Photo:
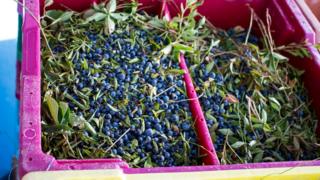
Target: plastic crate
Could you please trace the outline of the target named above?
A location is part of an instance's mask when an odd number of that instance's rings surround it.
[[[310,24],[314,30],[316,34],[316,42],[319,43],[320,43],[320,1],[312,1],[310,0],[306,2],[305,0],[296,0],[297,3],[308,20]]]
[[[36,21],[30,14],[25,12],[23,28],[23,56],[20,95],[21,93],[20,114],[20,147],[19,168],[20,176],[33,171],[58,170],[104,169],[122,168],[124,172],[129,174],[152,173],[185,172],[207,171],[220,170],[243,169],[279,167],[314,166],[320,166],[320,161],[303,161],[241,164],[229,165],[211,165],[209,164],[218,164],[216,156],[205,159],[204,162],[209,165],[202,166],[161,167],[149,168],[129,168],[127,164],[120,159],[97,159],[75,160],[57,160],[53,157],[45,154],[41,148],[41,121],[40,110],[41,106],[40,85],[40,30]],[[258,0],[239,0],[235,1],[225,0],[218,1],[206,0],[198,10],[204,15],[216,26],[224,28],[229,28],[237,25],[248,26],[250,17],[250,12],[247,5],[248,3],[260,16],[264,16],[267,8],[272,16],[273,23],[274,37],[277,44],[286,44],[292,42],[299,42],[306,39],[311,43],[315,43],[315,35],[313,31],[302,14],[294,0],[285,0],[281,1],[273,0],[268,1]],[[318,117],[320,117],[320,75],[320,56],[315,48],[310,46],[308,49],[311,55],[310,58],[299,59],[291,58],[290,61],[295,66],[305,70],[304,78],[305,84],[313,101]],[[191,109],[197,123],[198,135],[201,144],[210,149],[212,142],[207,139],[209,134],[205,123],[199,102],[197,100],[190,103]],[[175,15],[177,11],[174,4],[169,2],[166,9],[165,1],[153,0],[140,0],[145,7],[148,7],[147,11],[160,13],[161,9],[169,10],[171,15]],[[89,0],[68,1],[64,0],[56,0],[53,8],[66,7],[76,10],[82,10],[88,8],[93,1]],[[39,19],[40,9],[39,1],[35,0],[26,0],[26,7]],[[187,88],[188,97],[196,97],[190,75],[186,72],[185,77]],[[180,67],[188,71],[182,56],[181,59]],[[185,0],[175,0],[174,2],[178,5]],[[64,6],[58,6],[60,2]],[[320,126],[318,126],[318,132],[320,132]],[[214,149],[211,149],[214,156]]]
[[[22,85],[21,92],[23,95],[21,100],[22,106],[22,110],[20,111],[22,119],[21,122],[21,154],[22,174],[25,168],[35,167],[37,169],[49,168],[54,170],[57,169],[67,169],[71,168],[78,169],[95,169],[103,167],[105,168],[128,167],[127,163],[117,158],[93,160],[56,160],[51,156],[45,155],[41,150],[41,144],[40,140],[41,136],[40,111],[40,51],[37,51],[31,54],[30,49],[35,50],[40,48],[40,36],[38,27],[33,24],[35,21],[33,17],[30,20],[27,12],[25,16],[23,31],[24,38],[23,45],[23,56],[24,58],[22,68]],[[200,153],[204,155],[203,163],[209,165],[219,164],[213,145],[207,125],[201,110],[200,104],[194,89],[191,78],[182,56],[180,67],[186,72],[183,76],[186,86],[186,90],[189,100],[190,108],[195,124],[195,128],[197,135],[198,143],[205,148],[200,149]],[[142,8],[146,7],[153,11],[155,10],[160,14],[170,18],[169,12],[164,1],[162,2],[158,1],[156,6],[150,4],[151,1],[140,1],[142,4]],[[24,117],[28,116],[24,113],[29,113],[33,115],[35,119],[29,120],[29,124],[27,124]],[[29,6],[36,4],[31,1],[26,1],[26,5],[35,10],[40,6]],[[88,1],[82,4],[88,7],[92,1]],[[28,167],[23,166],[25,161],[29,162]],[[30,144],[37,144],[30,150]],[[37,15],[34,10],[34,14],[39,16],[39,12]],[[26,73],[31,76],[26,77]],[[25,141],[27,137],[30,140]],[[25,110],[25,106],[28,106]],[[83,8],[79,6],[78,8]]]

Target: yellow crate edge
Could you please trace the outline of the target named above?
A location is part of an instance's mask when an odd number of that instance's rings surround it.
[[[267,180],[273,179],[290,180],[307,179],[314,180],[320,180],[320,166],[312,166],[308,167],[279,168],[250,169],[238,170],[201,171],[203,172],[190,172],[168,173],[156,173],[134,174],[124,174],[121,169],[105,170],[91,170],[59,171],[52,171],[32,172],[24,176],[23,180],[90,180],[158,180],[196,180],[240,180],[247,179],[254,180],[258,180],[262,179]]]

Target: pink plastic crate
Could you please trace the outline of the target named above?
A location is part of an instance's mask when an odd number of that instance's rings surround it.
[[[204,160],[206,166],[195,166],[152,168],[129,168],[127,164],[120,159],[99,159],[77,160],[56,160],[54,157],[44,154],[41,148],[41,121],[40,110],[41,106],[40,85],[41,80],[40,63],[40,30],[36,21],[29,13],[25,13],[23,29],[23,50],[22,73],[20,81],[21,85],[20,94],[21,94],[20,113],[20,147],[19,168],[20,176],[32,171],[59,170],[92,169],[122,168],[125,173],[150,173],[169,172],[202,171],[228,169],[279,167],[309,166],[320,165],[320,161],[299,161],[291,162],[259,163],[228,165],[213,165],[218,164],[218,160],[215,154],[201,108],[198,100],[194,100],[190,102],[190,107],[196,122],[197,133],[201,144],[212,152]],[[222,28],[228,28],[240,25],[247,27],[250,19],[250,12],[247,5],[249,4],[260,16],[264,16],[267,8],[272,16],[273,23],[274,37],[278,44],[286,44],[292,42],[297,42],[306,39],[313,44],[315,40],[314,33],[299,10],[297,6],[293,0],[283,0],[279,1],[275,0],[266,1],[262,0],[222,0],[218,1],[206,0],[203,6],[198,9],[204,15],[215,25]],[[318,117],[320,117],[320,74],[320,56],[316,49],[310,46],[308,49],[312,57],[303,59],[298,59],[292,58],[291,61],[295,66],[305,70],[304,80],[305,84],[309,91],[309,95],[313,98],[313,104],[316,110]],[[175,15],[177,11],[176,7],[173,3],[179,6],[184,0],[169,1],[167,5],[162,0],[139,0],[149,12],[154,12],[161,13],[161,9],[169,10],[171,15]],[[63,6],[77,10],[83,10],[89,7],[93,0],[80,0],[74,1],[68,0],[56,0],[54,8],[64,7]],[[188,96],[192,98],[197,96],[194,90],[191,78],[184,60],[183,55],[180,56],[180,67],[186,70],[184,77],[186,83]],[[26,6],[33,13],[36,18],[39,18],[41,6],[38,0],[26,0]],[[320,126],[318,126],[318,132],[320,132]],[[59,6],[60,3],[64,4]]]
[[[52,170],[71,169],[87,169],[110,168],[127,168],[128,166],[125,162],[120,159],[114,158],[106,159],[84,160],[55,160],[54,157],[44,154],[41,149],[41,139],[40,106],[41,102],[40,91],[40,50],[39,52],[40,42],[39,29],[34,23],[34,18],[30,19],[26,13],[25,18],[25,24],[23,28],[24,34],[24,58],[22,68],[23,75],[21,93],[24,93],[21,103],[21,146],[20,157],[21,169],[21,174],[34,170],[44,170],[48,169]],[[204,148],[200,150],[201,154],[207,154],[203,159],[203,163],[209,165],[219,164],[207,126],[196,94],[186,65],[183,59],[181,60],[180,67],[185,70],[184,79],[186,83],[186,90],[189,98],[193,100],[190,101],[190,109],[194,118],[196,130],[198,138],[198,143]],[[148,10],[157,12],[169,18],[170,18],[169,12],[164,1],[162,2],[159,1],[154,4],[148,4],[152,1],[139,1],[143,3],[142,8],[153,8]],[[26,1],[27,5],[36,12],[38,6],[34,5],[32,1]],[[81,10],[84,8],[81,4],[77,4],[76,10]],[[92,1],[88,1],[82,4],[88,6],[92,3]],[[39,50],[33,53],[26,50],[30,49]],[[57,4],[56,8],[60,8]]]

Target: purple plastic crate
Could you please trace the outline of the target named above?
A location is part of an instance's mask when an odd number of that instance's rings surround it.
[[[159,168],[129,168],[126,162],[116,158],[108,159],[66,160],[57,160],[53,157],[45,154],[42,150],[41,145],[41,96],[40,47],[40,30],[36,21],[31,15],[26,12],[24,17],[23,34],[23,50],[22,73],[20,81],[21,87],[20,92],[21,96],[20,111],[20,145],[19,172],[21,177],[25,174],[32,171],[58,170],[122,168],[125,173],[148,173],[171,172],[200,171],[234,169],[281,167],[309,166],[320,165],[320,161],[302,161],[267,163],[235,164],[236,165],[214,165],[219,163],[218,159],[213,148],[212,143],[197,96],[194,90],[193,84],[182,54],[180,57],[180,67],[186,71],[184,78],[186,82],[187,93],[190,99],[190,107],[195,120],[197,132],[200,144],[207,148],[211,152],[204,160],[205,164],[211,164],[213,165],[200,166],[167,167]],[[268,8],[273,21],[272,28],[274,35],[277,44],[286,44],[292,42],[298,42],[302,40],[307,39],[310,43],[314,43],[314,33],[293,0],[284,0],[280,1],[274,0],[267,1],[261,0],[223,0],[217,1],[209,0],[205,0],[204,5],[199,8],[199,12],[215,25],[222,28],[229,28],[237,25],[248,26],[250,17],[249,4],[260,16],[264,16]],[[310,58],[299,59],[291,58],[290,61],[297,67],[305,70],[304,81],[310,96],[313,100],[313,104],[319,118],[320,116],[320,71],[320,56],[316,49],[310,46],[308,49],[311,55]],[[170,1],[166,6],[165,1],[157,0],[140,0],[144,7],[148,7],[147,11],[161,13],[162,8],[165,12],[170,11],[170,15],[176,15],[177,9],[184,0],[180,0]],[[83,10],[89,7],[93,0],[77,0],[77,4],[70,0],[56,0],[53,8],[67,7],[76,10]],[[38,0],[26,0],[26,5],[33,13],[39,20],[41,6]],[[320,131],[320,127],[318,124],[318,135]],[[169,13],[164,14],[169,16]],[[63,6],[59,5],[60,2]]]

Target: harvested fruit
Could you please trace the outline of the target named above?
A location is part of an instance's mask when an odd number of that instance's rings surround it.
[[[288,62],[288,58],[280,54],[280,49],[296,56],[308,56],[302,44],[292,44],[285,47],[276,47],[270,42],[262,40],[271,39],[266,33],[261,41],[243,29],[239,27],[225,31],[215,28],[209,30],[212,32],[210,36],[206,27],[202,30],[206,35],[203,39],[199,38],[197,44],[201,44],[198,48],[200,52],[198,57],[189,54],[189,67],[197,88],[196,88],[211,134],[214,145],[222,164],[304,160],[312,160],[320,157],[319,140],[316,136],[316,130],[317,120],[310,106],[311,102],[307,97],[307,93],[301,80],[302,72],[291,66]],[[262,48],[257,45],[263,42],[267,46]],[[264,26],[258,19],[259,25]]]
[[[98,158],[121,157],[133,167],[197,165],[201,164],[200,158],[207,155],[198,153],[200,148],[205,151],[203,147],[197,144],[196,133],[183,78],[186,72],[179,67],[180,53],[185,55],[215,148],[222,164],[278,161],[311,160],[320,157],[319,140],[316,136],[315,129],[317,121],[301,79],[302,72],[291,66],[283,52],[292,56],[309,56],[303,43],[276,47],[272,39],[270,30],[253,14],[254,19],[262,34],[261,40],[251,34],[251,29],[247,30],[237,27],[226,32],[213,26],[195,10],[202,2],[194,1],[187,1],[186,7],[181,6],[181,12],[169,22],[166,18],[153,17],[143,12],[137,12],[138,4],[134,2],[119,5],[121,12],[117,11],[116,0],[111,0],[108,4],[102,3],[83,13],[51,10],[46,11],[41,23],[43,27],[42,60],[42,144],[44,151],[58,158]]]
[[[51,54],[50,49],[43,42],[42,53],[42,92],[43,100],[42,123],[43,149],[57,158],[94,158],[121,157],[133,167],[174,166],[199,164],[198,147],[183,78],[184,71],[180,69],[178,61],[162,51],[171,41],[168,32],[144,25],[155,18],[141,13],[134,12],[136,4],[128,5],[128,10],[121,12],[112,11],[107,27],[98,17],[98,8],[105,9],[105,4],[96,5],[95,13],[88,15],[91,10],[83,14],[74,14],[67,20],[56,24],[48,19],[45,23],[51,23],[45,31],[49,44],[53,49]],[[115,1],[110,1],[107,7],[114,6]],[[54,12],[48,11],[46,15],[50,16]],[[117,20],[111,18],[120,16]]]

